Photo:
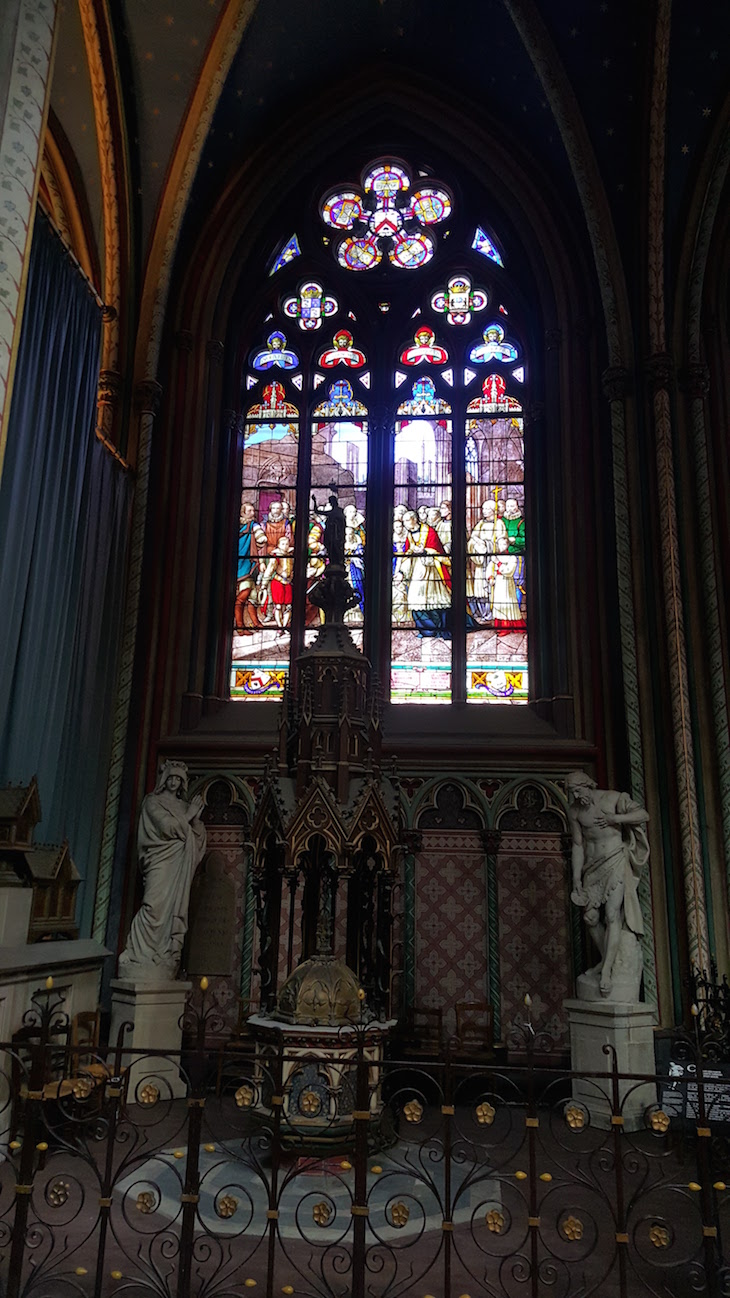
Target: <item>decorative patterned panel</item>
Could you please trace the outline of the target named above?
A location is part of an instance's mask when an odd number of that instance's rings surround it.
[[[514,1022],[523,1018],[523,998],[527,991],[532,998],[532,1017],[536,1027],[568,1046],[568,1031],[562,1001],[573,994],[569,914],[568,881],[560,834],[538,834],[531,845],[526,834],[503,836],[497,863],[500,934],[502,1036]]]
[[[483,1000],[486,996],[487,944],[485,915],[484,853],[478,834],[472,830],[424,830],[422,849],[416,860],[416,1005],[445,1009],[444,1025],[446,1032],[454,1032],[456,1027],[454,1005],[459,1000]]]

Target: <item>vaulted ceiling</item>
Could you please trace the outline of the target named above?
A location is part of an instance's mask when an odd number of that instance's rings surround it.
[[[188,216],[193,226],[240,162],[294,117],[300,119],[328,86],[345,94],[349,83],[376,65],[396,82],[406,74],[433,86],[439,97],[469,104],[474,117],[484,116],[537,161],[551,184],[571,187],[570,165],[542,71],[537,69],[529,52],[531,24],[545,29],[539,33],[554,79],[566,78],[595,153],[630,274],[632,241],[638,228],[637,196],[646,163],[655,17],[653,5],[627,0],[562,0],[557,4],[540,0],[537,8],[511,0],[417,0],[291,0],[251,3],[237,52],[226,76],[201,155]],[[113,17],[119,50],[138,213],[137,248],[142,265],[179,132],[205,62],[206,51],[227,5],[242,0],[123,0]],[[679,239],[689,193],[729,87],[730,7],[726,0],[707,0],[702,6],[679,0],[672,6],[667,115],[667,235],[670,247]],[[101,210],[92,99],[76,0],[63,0],[51,103],[83,173],[95,236],[101,241]]]

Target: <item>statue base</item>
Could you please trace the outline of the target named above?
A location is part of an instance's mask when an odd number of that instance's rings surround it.
[[[608,996],[603,996],[600,989],[601,962],[577,978],[577,996],[580,1001],[601,1001],[606,1003],[637,1004],[639,1000],[643,968],[643,956],[639,941],[633,933],[625,929],[621,934]]]
[[[610,1129],[614,1112],[612,1073],[614,1051],[618,1074],[654,1075],[656,1071],[654,1049],[655,1007],[645,1003],[633,1004],[571,999],[563,1002],[569,1020],[572,1072],[584,1075],[572,1078],[572,1096],[574,1101],[586,1109],[592,1125],[601,1130]],[[618,1083],[619,1111],[625,1131],[636,1131],[644,1128],[646,1109],[657,1102],[656,1084],[621,1079]],[[606,1054],[603,1046],[610,1046],[613,1052]]]
[[[181,1050],[182,1034],[180,1023],[192,983],[183,981],[136,982],[130,979],[119,978],[111,981],[112,999],[110,1045],[115,1048],[123,1023],[132,1024],[122,1036],[121,1066],[126,1070],[125,1080],[128,1103],[136,1103],[141,1089],[147,1082],[158,1089],[160,1101],[184,1097],[187,1093],[187,1084],[180,1075],[178,1058],[154,1053],[160,1050],[177,1052]]]

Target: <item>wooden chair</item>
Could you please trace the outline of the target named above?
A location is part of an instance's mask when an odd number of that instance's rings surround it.
[[[441,1054],[443,1039],[443,1009],[414,1005],[407,1008],[403,1018],[401,1032],[399,1036],[398,1047],[406,1059],[435,1059]]]
[[[493,1007],[487,1000],[480,1001],[460,1001],[455,1004],[456,1023],[457,1057],[461,1059],[468,1059],[477,1061],[494,1058],[493,1021]]]

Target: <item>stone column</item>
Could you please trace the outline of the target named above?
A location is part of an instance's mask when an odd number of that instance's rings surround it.
[[[0,208],[0,472],[5,450],[7,422],[27,281],[27,263],[30,250],[51,80],[57,8],[57,0],[3,0],[0,33],[7,41],[7,53],[0,56],[0,97],[7,86],[7,98],[0,98],[0,189],[4,198]]]
[[[487,961],[488,998],[492,1006],[494,1042],[499,1041],[501,1037],[501,1000],[497,871],[497,860],[502,833],[496,829],[489,829],[482,832],[482,841],[485,853],[486,923],[488,936]]]

